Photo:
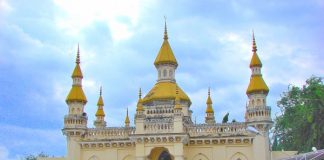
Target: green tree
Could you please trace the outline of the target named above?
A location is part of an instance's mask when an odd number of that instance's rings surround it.
[[[287,92],[284,92],[281,98],[278,102],[278,106],[281,110],[282,114],[275,119],[274,138],[274,143],[272,149],[275,150],[297,150],[300,152],[306,152],[310,151],[313,146],[319,149],[324,147],[324,92],[323,77],[312,77],[307,80],[305,85],[301,88],[296,86],[290,85]]]
[[[228,121],[229,113],[227,113],[223,118],[222,123],[227,123]]]
[[[44,153],[42,152],[37,155],[30,155],[26,156],[21,160],[37,160],[37,157],[47,157],[49,156]]]

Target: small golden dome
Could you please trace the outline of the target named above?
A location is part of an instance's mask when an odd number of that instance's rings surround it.
[[[176,96],[176,89],[177,87],[179,91],[179,95],[180,100],[187,101],[190,103],[191,103],[190,99],[189,98],[183,90],[174,82],[159,82],[154,85],[154,86],[145,97],[144,97],[142,102],[145,103],[151,102],[155,100],[175,100]]]
[[[210,95],[210,87],[208,90],[208,97],[206,103],[207,104],[206,113],[214,113],[214,111],[212,105],[212,101]]]
[[[85,103],[87,103],[87,99],[83,91],[82,87],[77,85],[73,85],[66,99],[66,102],[79,101]]]
[[[262,64],[257,54],[258,53],[253,53],[253,55],[250,63],[250,67],[262,67]]]
[[[255,39],[254,32],[252,34],[252,50],[253,54],[250,64],[250,68],[253,67],[262,67],[262,64],[257,54],[257,48]]]
[[[258,92],[262,91],[266,93],[266,95],[269,91],[269,89],[262,77],[262,75],[252,75],[250,79],[250,82],[246,92],[248,94],[256,92]]]
[[[141,87],[139,90],[139,97],[137,105],[136,111],[144,111],[144,109],[142,104],[141,91]]]
[[[128,114],[128,109],[127,107],[127,112],[125,120],[125,124],[129,124],[130,122]]]
[[[99,117],[97,116],[105,116],[105,114],[103,110],[104,109],[98,109],[95,115],[95,116]]]

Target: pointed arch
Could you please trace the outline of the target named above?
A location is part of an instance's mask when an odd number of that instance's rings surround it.
[[[100,160],[97,156],[93,155],[94,156],[92,156],[87,160]]]
[[[207,156],[205,154],[199,153],[198,154],[194,156],[192,160],[209,160]]]
[[[174,158],[170,153],[167,148],[163,147],[157,147],[153,148],[147,158],[150,160],[158,160],[163,159],[170,160],[174,160]]]
[[[240,152],[236,152],[235,155],[234,153],[230,159],[231,160],[248,160],[246,156],[242,153]]]

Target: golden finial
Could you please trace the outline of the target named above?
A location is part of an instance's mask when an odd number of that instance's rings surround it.
[[[252,28],[252,33],[253,43],[252,41],[253,45],[252,43],[252,49],[253,53],[256,53],[257,49],[255,38],[254,31]]]
[[[139,99],[141,99],[141,88],[139,88]]]
[[[210,96],[210,86],[208,89],[208,96]]]
[[[100,86],[100,96],[102,96],[102,86]]]
[[[166,16],[164,16],[165,22],[164,34],[164,38],[162,39],[167,40],[168,39],[167,28],[166,20]]]
[[[80,56],[79,43],[78,44],[77,55],[76,59],[76,63],[79,64],[80,64]]]

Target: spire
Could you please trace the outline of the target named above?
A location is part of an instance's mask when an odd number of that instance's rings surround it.
[[[165,22],[164,36],[163,40],[164,38],[164,40],[168,40],[167,27],[166,20],[166,16],[164,16]]]
[[[212,107],[212,101],[210,95],[210,86],[208,89],[208,97],[206,103],[207,104],[206,113],[214,113],[214,111]]]
[[[105,116],[105,114],[103,108],[104,104],[102,96],[102,87],[100,87],[100,91],[99,98],[97,104],[98,108],[96,113],[96,117],[101,117],[99,116],[103,117]]]
[[[139,97],[137,105],[136,111],[144,111],[144,109],[142,104],[141,91],[141,87],[139,90]]]
[[[257,49],[256,42],[255,41],[254,30],[252,30],[252,40],[253,38],[252,42],[253,40],[252,45],[252,49],[253,53],[256,53]]]
[[[76,61],[76,65],[72,74],[72,78],[77,77],[83,78],[83,76],[80,66],[80,56],[79,43],[78,45],[77,52]]]
[[[79,44],[78,47],[76,61],[76,65],[74,69],[72,74],[73,84],[71,89],[66,99],[66,102],[71,102],[73,101],[82,102],[85,104],[87,103],[87,99],[83,91],[82,86],[82,81],[83,75],[80,66],[80,57]]]
[[[268,95],[269,89],[262,77],[261,70],[262,64],[259,58],[257,52],[256,54],[257,48],[254,33],[253,31],[252,34],[252,51],[253,53],[252,58],[250,63],[250,67],[252,71],[252,75],[251,76],[249,85],[247,89],[246,94],[249,94],[259,92],[263,92]]]
[[[167,26],[166,21],[166,17],[165,19],[164,36],[164,40],[159,52],[154,62],[155,67],[156,66],[162,64],[172,64],[176,66],[178,65],[175,57],[168,41]]]
[[[252,31],[252,50],[253,54],[250,64],[250,68],[253,67],[262,67],[262,64],[258,56],[257,51],[257,47],[254,34],[254,31]]]
[[[129,127],[130,122],[128,114],[128,109],[127,107],[127,112],[125,120],[125,126],[128,127]]]
[[[80,55],[79,44],[78,42],[77,55],[76,60],[76,64],[80,64]]]

